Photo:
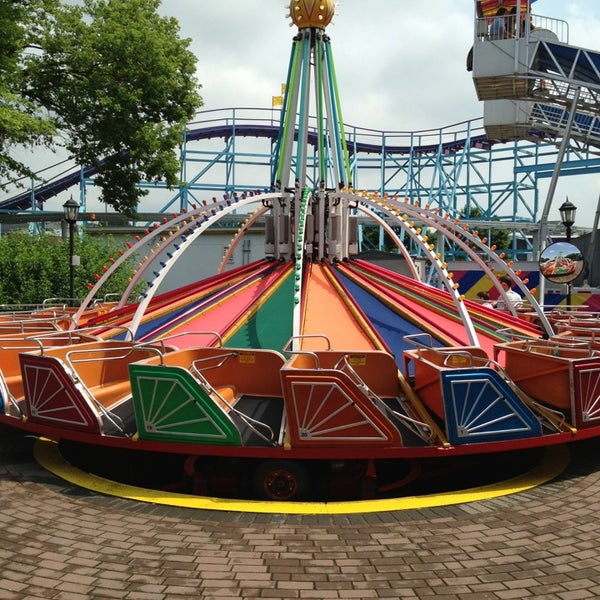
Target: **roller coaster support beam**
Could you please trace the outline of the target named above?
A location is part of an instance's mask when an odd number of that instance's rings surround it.
[[[571,130],[576,113],[576,109],[580,93],[580,88],[577,88],[573,96],[572,105],[569,116],[559,149],[554,169],[540,221],[537,255],[538,260],[545,245],[548,232],[548,218],[553,199],[565,154],[569,143]],[[544,299],[545,287],[545,281],[541,276],[539,286],[539,297]]]

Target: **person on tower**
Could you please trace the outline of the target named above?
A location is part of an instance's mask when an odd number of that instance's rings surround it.
[[[497,12],[495,17],[490,27],[490,31],[489,33],[490,39],[494,40],[505,39],[510,36],[508,35],[507,28],[506,18],[507,10],[505,7],[500,7]]]

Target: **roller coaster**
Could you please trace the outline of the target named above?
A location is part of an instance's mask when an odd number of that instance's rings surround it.
[[[484,117],[433,129],[418,131],[382,131],[344,124],[354,188],[376,190],[380,193],[427,200],[429,204],[453,215],[470,218],[471,212],[484,222],[493,219],[525,230],[537,227],[544,214],[544,198],[540,197],[540,182],[554,177],[597,173],[600,169],[597,147],[600,143],[600,124],[595,113],[598,82],[597,53],[579,48],[574,55],[568,44],[568,24],[561,20],[532,15],[535,35],[544,36],[536,62],[537,73],[529,68],[530,59],[528,41],[519,40],[520,53],[502,46],[515,43],[512,39],[485,43],[490,19],[499,2],[476,3],[483,12],[476,22],[474,41],[475,56],[474,79],[479,99],[484,101]],[[277,142],[280,114],[275,108],[229,108],[202,112],[189,124],[180,148],[182,183],[178,189],[161,193],[158,212],[185,211],[210,195],[231,194],[265,189],[265,182],[273,179],[273,151]],[[43,219],[47,201],[64,191],[78,187],[82,211],[86,208],[89,187],[94,185],[94,168],[75,164],[65,172],[62,163],[63,172],[32,184],[31,188],[0,201],[0,215],[30,212]],[[521,61],[516,74],[520,81],[549,81],[549,86],[533,90],[524,102],[515,91],[508,95],[496,85],[500,67],[505,87],[515,80],[515,61]],[[308,176],[314,185],[317,180],[317,121],[310,116],[307,124]],[[556,64],[560,78],[543,79],[541,75]],[[145,182],[144,187],[163,191],[165,185]],[[575,110],[569,110],[576,88],[580,90]],[[502,66],[496,66],[493,53],[503,56]],[[58,165],[44,171],[57,174]]]
[[[573,55],[568,44],[568,26],[564,21],[533,15],[536,35],[546,34],[534,63],[538,71],[529,70],[529,41],[519,40],[521,54],[513,52],[514,39],[488,43],[486,33],[491,12],[478,19],[474,34],[474,79],[479,98],[484,101],[484,117],[439,128],[420,131],[381,131],[344,124],[345,143],[350,157],[349,166],[354,187],[375,190],[380,194],[423,200],[449,214],[491,223],[517,231],[507,255],[519,259],[517,247],[519,239],[522,258],[524,245],[530,255],[536,254],[528,232],[541,229],[549,209],[540,189],[544,179],[552,190],[558,177],[598,173],[600,166],[597,150],[600,141],[600,125],[595,112],[598,80],[597,56],[594,52],[580,49]],[[175,190],[166,190],[164,185],[146,182],[141,185],[160,192],[159,201],[150,199],[158,212],[185,211],[210,196],[272,189],[274,160],[281,115],[275,108],[230,108],[200,112],[188,128],[180,148],[182,184]],[[48,200],[67,190],[78,186],[81,208],[86,209],[89,186],[94,186],[94,171],[90,166],[74,166],[68,171],[33,185],[30,189],[0,201],[0,214],[33,213],[42,220]],[[314,186],[318,180],[318,122],[312,115],[307,121],[307,176]],[[524,80],[532,81],[531,92],[523,101],[515,91],[505,97],[497,84],[499,68],[503,74],[504,86],[508,86],[518,77],[522,87]],[[542,78],[556,64],[560,77]],[[495,66],[494,54],[504,57],[501,66]],[[571,110],[575,89],[579,89],[575,110]],[[548,83],[548,87],[534,89],[535,81]],[[515,76],[514,62],[522,61]]]
[[[351,165],[355,186],[410,198],[427,198],[430,204],[457,216],[463,213],[468,218],[471,208],[477,208],[477,219],[512,223],[516,229],[535,227],[539,220],[543,199],[540,193],[540,181],[552,177],[558,154],[555,138],[540,134],[531,140],[511,141],[487,136],[482,117],[440,128],[422,131],[381,131],[346,125],[347,144],[352,157]],[[263,190],[272,176],[272,150],[277,138],[279,115],[271,108],[229,108],[198,113],[196,120],[190,123],[181,147],[182,185],[171,193],[160,184],[144,183],[147,188],[164,190],[158,212],[180,212],[208,197]],[[0,215],[31,212],[43,217],[44,207],[50,199],[70,189],[79,189],[79,198],[85,211],[88,188],[94,185],[94,170],[90,167],[73,166],[67,172],[0,201]],[[560,172],[561,176],[592,174],[600,171],[600,161],[589,146],[584,148],[568,148]],[[309,134],[310,149],[314,149],[315,128],[311,127]],[[310,156],[310,166],[314,169],[316,156]]]

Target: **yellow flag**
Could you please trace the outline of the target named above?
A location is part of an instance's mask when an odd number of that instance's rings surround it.
[[[283,96],[273,96],[272,99],[272,107],[277,107],[282,106],[283,102]]]

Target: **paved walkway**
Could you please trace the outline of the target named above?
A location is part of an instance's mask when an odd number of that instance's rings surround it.
[[[475,503],[439,508],[359,515],[296,516],[203,511],[138,503],[76,488],[43,470],[32,460],[32,441],[0,426],[0,599],[56,599],[113,598],[153,600],[195,598],[222,600],[235,598],[318,599],[395,599],[402,598],[471,599],[552,598],[568,600],[600,597],[600,441],[573,445],[571,466],[558,480],[527,492]]]

